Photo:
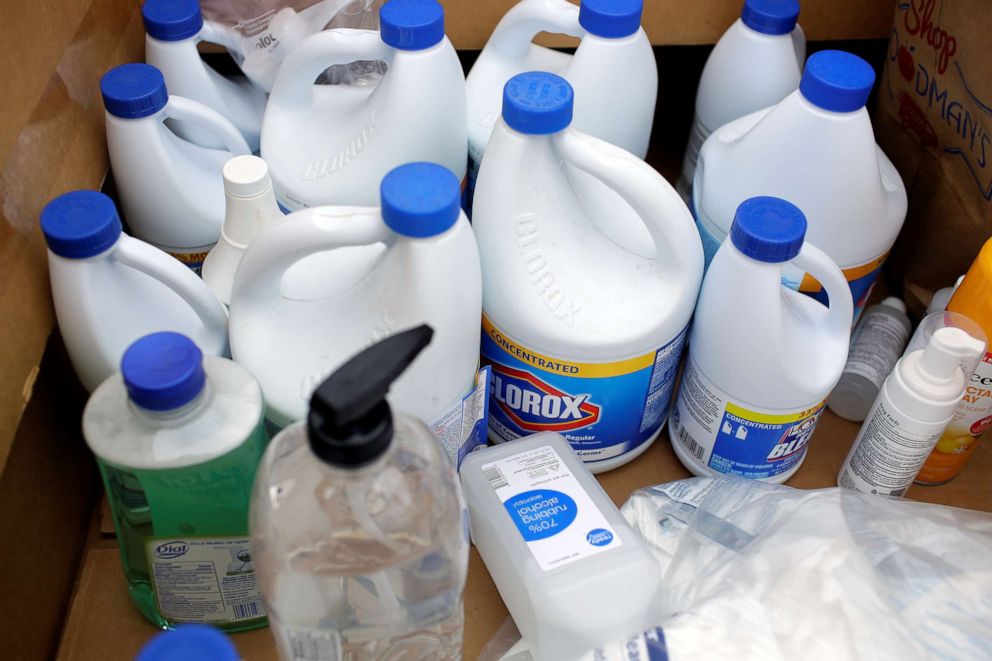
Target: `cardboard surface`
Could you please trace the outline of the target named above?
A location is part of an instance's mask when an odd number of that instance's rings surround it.
[[[155,631],[130,602],[121,570],[115,541],[95,535],[84,563],[58,657],[59,661],[105,661],[109,659],[131,659]],[[473,548],[465,597],[466,620],[464,658],[473,661],[507,616],[507,612],[479,556]],[[799,488],[834,487],[837,473],[859,426],[839,419],[828,411],[823,417],[811,442],[807,461],[788,485]],[[671,449],[666,433],[646,453],[626,466],[598,477],[617,505],[623,503],[634,489],[689,477]],[[960,478],[942,487],[912,487],[907,496],[912,499],[992,512],[992,493],[985,478],[992,469],[992,448],[982,443]],[[268,628],[231,636],[245,661],[276,661],[274,643]]]

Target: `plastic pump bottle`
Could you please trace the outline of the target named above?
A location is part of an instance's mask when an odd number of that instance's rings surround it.
[[[800,468],[827,396],[840,377],[848,353],[852,300],[841,271],[823,252],[804,240],[806,221],[800,209],[779,198],[757,197],[740,204],[729,236],[718,251],[703,282],[689,340],[689,352],[668,431],[677,457],[696,476],[714,476],[726,473],[777,483],[786,481]],[[781,285],[781,273],[790,263],[811,273],[827,288],[830,307]]]
[[[462,595],[466,580],[469,545],[462,494],[454,469],[423,422],[402,413],[393,414],[385,398],[390,385],[430,341],[433,332],[425,325],[391,336],[358,354],[322,383],[313,395],[307,420],[287,428],[273,440],[262,461],[253,498],[251,523],[254,560],[281,659],[293,661],[297,649],[330,649],[321,659],[461,659],[464,616]]]
[[[560,431],[593,472],[609,470],[636,458],[655,440],[666,420],[674,382],[702,273],[702,250],[688,210],[672,186],[642,160],[624,150],[571,128],[573,91],[564,79],[551,73],[531,72],[514,76],[505,87],[502,119],[497,123],[478,177],[473,221],[483,267],[483,360],[493,366],[493,386],[490,407],[490,438],[500,443],[539,431]]]
[[[269,419],[279,427],[304,418],[312,391],[324,378],[371,341],[394,331],[426,323],[436,330],[436,341],[392,388],[391,404],[430,423],[451,412],[474,387],[478,360],[482,298],[478,250],[471,227],[459,206],[459,182],[451,172],[434,163],[405,164],[386,175],[381,184],[381,207],[319,207],[290,214],[287,220],[262,233],[247,250],[236,275],[231,300],[231,343],[233,356],[259,378],[266,395]]]
[[[512,76],[529,71],[549,71],[564,77],[575,89],[574,128],[618,146],[642,158],[646,156],[655,112],[658,81],[657,65],[650,42],[641,26],[643,0],[582,0],[578,7],[566,0],[522,0],[508,11],[500,21],[467,76],[470,172],[469,187],[473,186],[480,162],[501,111],[503,87]],[[540,32],[560,33],[582,38],[574,56],[533,44],[532,40]]]
[[[808,58],[799,88],[773,107],[747,115],[716,130],[704,143],[694,176],[693,205],[708,264],[730,228],[738,204],[758,194],[784,198],[801,208],[808,221],[807,239],[838,264],[849,282],[857,313],[862,308],[885,259],[902,226],[908,208],[905,187],[896,169],[876,144],[866,103],[875,78],[871,65],[855,55],[839,51],[819,51]],[[786,285],[824,300],[821,284],[803,272],[790,267],[782,273]]]
[[[180,625],[176,628],[159,633],[141,649],[134,661],[241,661],[241,657],[232,643],[224,634],[209,625]]]
[[[223,76],[203,61],[196,46],[202,41],[224,45],[226,39],[203,21],[199,0],[145,0],[141,9],[146,34],[145,45],[145,62],[161,71],[171,93],[196,101],[216,111],[231,121],[239,130],[253,153],[259,150],[261,124],[266,102],[266,94],[242,76],[234,79]],[[225,145],[211,132],[180,120],[171,120],[170,127],[180,136],[203,147],[221,148]]]
[[[262,394],[257,382],[244,368],[227,359],[203,355],[193,341],[178,333],[165,332],[144,336],[129,347],[121,361],[121,372],[105,380],[92,394],[83,414],[83,433],[98,462],[113,517],[123,568],[131,597],[143,615],[159,628],[171,628],[180,623],[208,623],[233,632],[265,625],[265,614],[256,582],[248,536],[248,518],[252,485],[267,442]]]
[[[111,166],[125,219],[135,236],[164,250],[198,272],[207,253],[218,239],[224,217],[223,164],[233,156],[250,154],[250,148],[233,124],[217,112],[197,102],[168,93],[161,72],[151,65],[135,63],[117,66],[101,78],[101,91],[106,111],[106,134]],[[225,145],[225,149],[207,149],[181,138],[163,123],[169,118],[183,120],[212,132]]]
[[[254,156],[236,156],[224,165],[223,171],[226,205],[225,219],[218,242],[210,251],[203,263],[202,278],[225,305],[229,304],[235,274],[245,251],[259,233],[285,218],[276,201],[267,165],[261,158]]]
[[[967,384],[967,375],[962,372],[961,362],[975,363],[985,350],[985,343],[956,328],[941,328],[934,333],[928,346],[901,359],[885,383],[839,472],[837,485],[867,493],[896,496],[903,496],[950,422]]]
[[[865,419],[883,384],[902,354],[911,333],[912,327],[904,301],[895,297],[887,297],[877,305],[868,308],[860,320],[852,338],[848,359],[841,377],[829,398],[828,405],[835,414],[850,421],[861,422]]]
[[[445,166],[461,180],[465,175],[467,142],[465,80],[457,54],[444,33],[444,10],[436,0],[389,0],[380,10],[380,31],[335,28],[311,36],[293,50],[282,63],[270,96],[263,122],[261,155],[269,164],[279,203],[289,210],[321,205],[377,205],[379,181],[393,168],[412,161],[429,161]],[[313,85],[317,76],[330,66],[362,60],[384,60],[389,68],[375,86],[341,85]]]
[[[118,369],[123,352],[138,338],[155,331],[170,330],[189,335],[207,354],[222,355],[227,351],[227,317],[223,307],[207,286],[187,268],[163,252],[122,232],[121,222],[113,202],[104,194],[93,191],[74,191],[55,198],[41,212],[40,223],[48,248],[48,266],[56,317],[72,363],[83,385],[91,391]]]
[[[721,37],[706,61],[697,90],[694,119],[677,189],[686,200],[692,199],[690,189],[700,148],[710,134],[728,122],[776,104],[799,87],[806,47],[804,34],[797,22],[800,8],[798,0],[745,0],[741,15]]]

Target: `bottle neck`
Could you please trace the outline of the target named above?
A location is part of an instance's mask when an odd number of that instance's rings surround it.
[[[213,399],[214,393],[208,381],[198,395],[191,401],[177,408],[162,411],[143,408],[129,399],[127,404],[133,413],[149,426],[160,428],[168,428],[182,426],[192,419],[200,415],[209,405]]]
[[[280,219],[284,216],[278,206],[271,184],[259,195],[248,197],[244,197],[227,194],[225,217],[222,231],[227,241],[237,247],[244,249],[252,242],[259,232],[271,223]]]

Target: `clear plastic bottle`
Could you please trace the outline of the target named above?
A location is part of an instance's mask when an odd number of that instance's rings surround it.
[[[248,538],[248,510],[255,473],[268,439],[262,423],[264,408],[260,386],[244,368],[227,359],[203,355],[192,341],[179,333],[161,332],[141,337],[124,353],[120,373],[108,378],[93,393],[83,414],[83,433],[99,464],[115,525],[125,577],[133,601],[144,616],[159,628],[171,628],[180,623],[209,623],[229,632],[264,626],[265,616],[256,582]]]
[[[464,618],[462,594],[467,574],[468,540],[464,503],[454,469],[424,423],[402,414],[392,415],[385,398],[390,384],[430,341],[431,328],[422,326],[394,335],[362,352],[329,377],[315,392],[307,420],[288,427],[274,439],[260,467],[251,511],[252,548],[263,594],[281,659],[290,660],[328,661],[364,659],[460,659]]]
[[[854,332],[847,362],[840,380],[828,399],[828,406],[835,414],[850,421],[861,422],[865,419],[885,380],[891,372],[902,353],[911,333],[912,325],[906,313],[905,303],[897,297],[887,297],[878,304],[867,309]]]

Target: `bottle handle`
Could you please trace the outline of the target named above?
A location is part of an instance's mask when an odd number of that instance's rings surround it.
[[[571,165],[599,180],[620,195],[633,209],[642,221],[654,243],[659,274],[690,273],[697,283],[701,281],[703,272],[703,256],[702,243],[687,207],[675,189],[665,181],[659,173],[641,159],[614,145],[571,129],[567,129],[551,138],[559,155]]]
[[[163,259],[164,253],[158,249],[140,240],[124,235],[117,245],[113,255],[114,259],[121,264],[132,268],[160,282],[178,294],[200,319],[208,332],[224,338],[226,348],[227,328],[227,314],[223,305],[210,289],[187,267],[174,258]]]
[[[499,22],[486,45],[486,49],[491,49],[505,59],[523,61],[529,50],[533,38],[540,32],[564,34],[580,38],[586,33],[578,22],[579,7],[565,0],[523,0],[510,9]]]
[[[346,64],[360,60],[391,60],[393,50],[382,41],[378,31],[339,28],[319,32],[308,37],[292,50],[281,63],[270,95],[291,108],[307,108],[312,104],[314,82],[321,73],[333,65]]]
[[[291,266],[311,255],[340,248],[370,245],[378,243],[391,244],[395,236],[382,221],[378,208],[351,209],[344,217],[336,207],[317,207],[292,214],[286,218],[291,222],[279,223],[263,231],[245,252],[236,272],[231,294],[231,311],[237,311],[242,292],[253,291],[253,298],[260,298],[272,306],[280,299],[279,289],[284,276]]]
[[[196,36],[196,44],[203,42],[221,46],[232,52],[240,52],[241,48],[234,37],[235,33],[233,29],[224,27],[210,20],[204,19],[200,32]]]
[[[853,301],[849,283],[836,263],[820,249],[805,241],[799,253],[791,262],[794,266],[816,278],[826,292],[829,299],[829,307],[822,306],[825,317],[825,324],[832,334],[843,336],[849,336],[853,319]],[[845,340],[844,347],[848,346]]]
[[[170,96],[164,112],[165,117],[198,125],[208,131],[222,142],[227,150],[234,156],[245,155],[251,155],[251,149],[238,129],[225,117],[211,108],[187,98],[176,96]]]

